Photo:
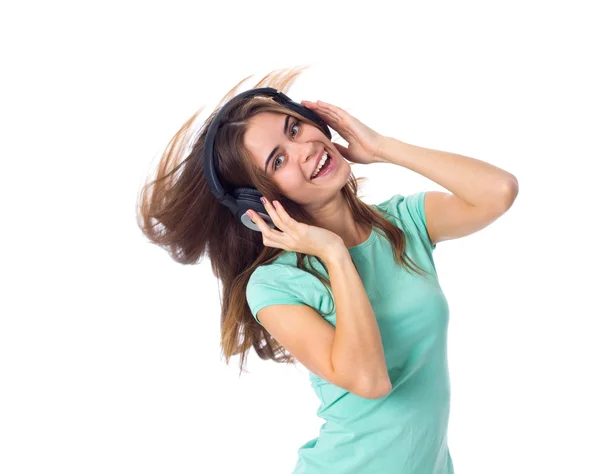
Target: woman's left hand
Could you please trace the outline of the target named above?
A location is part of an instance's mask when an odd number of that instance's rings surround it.
[[[348,142],[348,147],[332,142],[342,156],[348,160],[356,163],[365,164],[377,163],[383,160],[378,156],[384,137],[364,124],[344,110],[336,106],[318,100],[317,102],[301,101],[301,104],[312,110],[325,120],[328,125],[340,134],[340,136]]]

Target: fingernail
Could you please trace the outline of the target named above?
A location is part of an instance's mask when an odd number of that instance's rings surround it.
[[[260,198],[260,199],[263,204],[266,204],[266,199],[263,197]]]

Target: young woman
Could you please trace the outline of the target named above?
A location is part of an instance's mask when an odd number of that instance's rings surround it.
[[[446,351],[448,305],[438,281],[432,253],[439,242],[472,234],[493,222],[509,209],[519,190],[514,175],[474,158],[414,146],[376,132],[339,107],[320,101],[301,103],[320,117],[326,126],[269,98],[257,96],[230,100],[239,84],[225,96],[227,112],[214,139],[214,166],[225,189],[254,187],[264,199],[264,216],[250,210],[247,215],[256,228],[244,224],[213,195],[204,172],[203,156],[208,129],[218,110],[208,118],[188,151],[183,147],[198,111],[173,138],[161,160],[155,180],[145,185],[139,197],[138,225],[153,242],[164,247],[176,261],[190,265],[207,253],[215,274],[222,282],[221,344],[227,362],[239,353],[241,373],[247,351],[252,347],[260,358],[289,363],[299,361],[309,371],[309,379],[321,404],[317,414],[325,420],[318,436],[301,446],[293,473],[320,474],[394,473],[413,474],[452,474],[453,466],[447,443],[450,396]],[[358,199],[358,183],[350,169],[352,163],[388,163],[404,166],[442,185],[449,193],[433,191],[404,195],[398,193],[381,203],[372,206]],[[271,73],[255,85],[285,91],[300,72],[296,69],[282,73]],[[328,126],[348,142],[348,147],[331,142]]]

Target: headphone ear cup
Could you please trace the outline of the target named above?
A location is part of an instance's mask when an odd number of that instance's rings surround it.
[[[247,227],[256,231],[261,232],[257,225],[253,223],[249,216],[245,212],[250,209],[258,213],[271,229],[276,227],[265,208],[260,199],[262,195],[259,191],[254,188],[249,188],[241,187],[233,190],[231,194],[235,199],[239,210],[237,218]]]

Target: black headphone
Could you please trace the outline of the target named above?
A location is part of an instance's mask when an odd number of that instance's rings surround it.
[[[237,95],[222,107],[210,124],[205,140],[203,155],[204,174],[209,188],[221,204],[227,207],[237,220],[241,221],[248,228],[260,232],[260,230],[245,213],[249,209],[255,210],[271,228],[275,227],[260,199],[262,195],[256,188],[250,187],[234,188],[230,194],[226,193],[219,180],[215,167],[216,155],[214,151],[215,138],[229,104],[240,99],[258,95],[271,97],[277,102],[289,109],[318,124],[320,128],[328,138],[332,138],[331,132],[326,123],[318,114],[304,106],[291,100],[288,96],[270,87],[249,90]]]

